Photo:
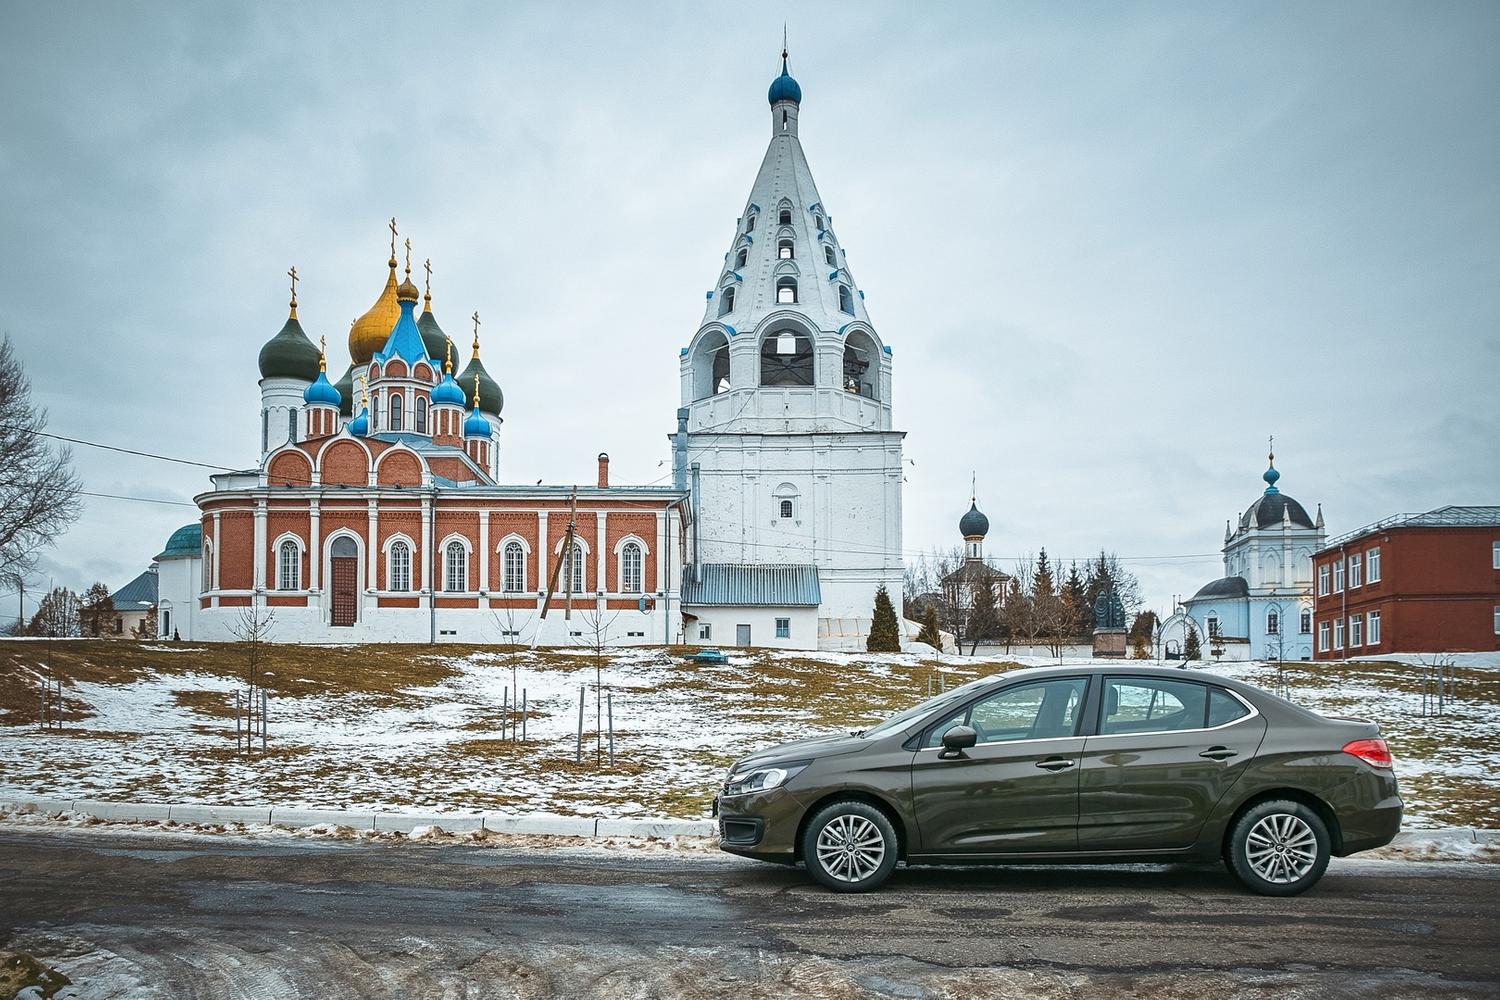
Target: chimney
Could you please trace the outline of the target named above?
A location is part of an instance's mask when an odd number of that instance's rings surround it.
[[[598,456],[598,473],[597,486],[602,489],[609,487],[609,456],[605,453],[601,452]]]

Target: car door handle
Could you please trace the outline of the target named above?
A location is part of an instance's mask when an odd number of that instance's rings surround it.
[[[1064,770],[1075,766],[1076,762],[1070,759],[1056,758],[1050,758],[1036,763],[1036,767],[1056,772]]]
[[[1203,751],[1198,755],[1201,757],[1221,761],[1238,755],[1237,751],[1235,751],[1223,746],[1216,746]]]

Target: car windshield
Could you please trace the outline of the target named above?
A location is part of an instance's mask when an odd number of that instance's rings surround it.
[[[962,700],[979,687],[995,680],[1004,675],[995,675],[974,680],[924,701],[883,721],[874,727],[859,734],[865,737],[874,736],[901,728],[907,724],[953,702]]]

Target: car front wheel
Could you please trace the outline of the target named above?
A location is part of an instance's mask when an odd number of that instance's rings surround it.
[[[860,800],[831,803],[814,815],[803,833],[801,846],[803,859],[809,872],[817,882],[836,892],[860,892],[874,890],[888,879],[897,862],[897,837],[890,821],[882,811]]]
[[[1290,896],[1299,894],[1314,885],[1324,874],[1331,855],[1331,840],[1326,825],[1313,809],[1297,801],[1276,800],[1258,804],[1244,813],[1233,827],[1226,855],[1226,862],[1231,871],[1246,887],[1259,894],[1271,896]]]

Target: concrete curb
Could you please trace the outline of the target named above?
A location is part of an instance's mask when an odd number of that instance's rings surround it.
[[[223,824],[236,823],[304,828],[318,825],[347,826],[357,830],[410,833],[421,827],[436,827],[448,833],[491,832],[495,833],[599,839],[613,837],[642,837],[663,839],[676,836],[714,836],[717,831],[713,821],[657,818],[635,819],[602,819],[541,813],[520,815],[495,813],[467,814],[409,813],[186,804],[163,804],[34,798],[0,801],[0,809],[27,810],[47,815],[66,814],[83,815],[111,822],[167,822],[191,824]]]

